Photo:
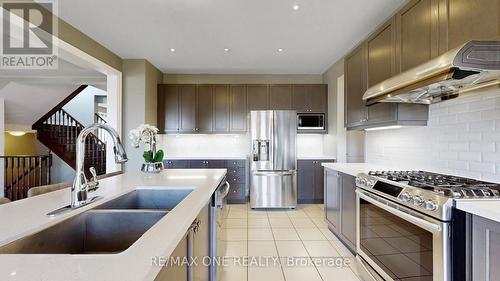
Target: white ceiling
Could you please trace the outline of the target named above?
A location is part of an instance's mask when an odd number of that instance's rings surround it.
[[[31,125],[34,123],[62,100],[74,91],[78,87],[74,85],[41,85],[23,84],[16,82],[10,82],[0,90],[0,98],[5,99],[5,130],[20,130],[22,131],[31,130]]]
[[[391,15],[406,0],[141,0],[68,0],[59,2],[59,16],[123,58],[146,58],[165,73],[283,74],[321,74],[333,63],[340,58],[378,25]],[[301,8],[296,12],[292,8],[296,3]],[[223,48],[231,48],[228,53],[224,53]],[[278,53],[277,48],[283,48],[284,52]],[[170,52],[169,48],[175,48],[176,52]]]

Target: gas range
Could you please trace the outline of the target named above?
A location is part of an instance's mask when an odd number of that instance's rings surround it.
[[[451,220],[451,214],[454,203],[454,199],[500,199],[500,184],[485,182],[466,178],[423,171],[371,171],[367,174],[359,174],[356,179],[356,185],[360,188],[364,189],[418,211],[422,213],[443,221],[447,221]]]

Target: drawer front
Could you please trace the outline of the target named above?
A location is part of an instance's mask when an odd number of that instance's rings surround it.
[[[241,200],[245,199],[245,185],[243,184],[231,184],[230,190],[227,196],[227,199],[230,200]]]
[[[243,168],[246,166],[246,160],[227,160],[226,166],[228,169]]]
[[[227,174],[226,179],[227,177],[227,181],[231,184],[243,184],[247,181],[245,181],[246,178],[244,174]]]
[[[189,160],[189,168],[207,168],[208,162],[207,160]]]
[[[214,168],[218,169],[222,168],[226,168],[226,161],[224,160],[206,160],[209,169],[210,168]]]
[[[238,175],[245,176],[246,172],[246,169],[244,168],[236,167],[238,168],[233,168],[227,167],[227,175],[230,176],[236,176]]]
[[[176,169],[174,168],[180,169],[184,169],[189,167],[189,162],[186,160],[174,160],[170,161],[170,167]]]

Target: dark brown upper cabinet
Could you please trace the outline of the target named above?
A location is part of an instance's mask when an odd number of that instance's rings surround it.
[[[257,110],[267,110],[269,107],[269,86],[267,85],[247,85],[246,90],[247,88],[247,107],[248,111]]]
[[[213,128],[213,85],[198,85],[197,102],[197,124],[196,131],[202,133],[208,133],[212,132]]]
[[[422,64],[438,55],[438,15],[437,11],[438,7],[436,0],[412,0],[396,14],[396,24],[398,28],[397,33],[397,60],[398,64],[396,68],[397,72],[402,72]]]
[[[392,76],[395,74],[396,34],[395,20],[391,19],[380,28],[372,35],[368,39],[366,43],[366,56],[367,60],[366,64],[367,70],[367,86],[370,87]]]
[[[367,118],[367,110],[362,99],[363,94],[366,90],[366,82],[365,53],[366,45],[364,43],[345,57],[344,67],[345,91],[345,124],[347,128],[349,128],[362,125]]]
[[[322,113],[327,111],[328,101],[327,85],[319,84],[312,84],[308,85],[292,85],[292,108],[298,112],[311,112]]]
[[[389,78],[396,74],[396,29],[395,18],[392,18],[378,29],[373,35],[369,37],[366,44],[367,72],[367,86],[368,88]],[[379,123],[396,120],[397,116],[396,115],[397,104],[389,103],[378,103],[367,108],[368,112],[367,117],[364,121],[366,123]]]
[[[158,123],[160,132],[165,133],[175,133],[179,131],[179,98],[178,85],[158,85]]]
[[[230,132],[247,132],[247,94],[245,85],[231,85],[230,88]]]
[[[180,113],[179,124],[179,132],[186,133],[192,133],[196,131],[196,98],[196,85],[178,85],[179,97],[179,109]]]
[[[269,109],[272,110],[291,110],[292,108],[292,85],[287,84],[285,85],[270,85],[270,96]]]
[[[439,0],[439,10],[440,34],[444,34],[440,38],[441,44],[439,49],[443,52],[455,48],[470,40],[485,40],[498,39],[500,35],[500,0]]]
[[[214,85],[214,106],[213,121],[214,125],[213,132],[229,132],[229,85]]]

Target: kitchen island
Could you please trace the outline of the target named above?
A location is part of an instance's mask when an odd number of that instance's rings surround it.
[[[86,280],[128,280],[132,281],[145,280],[154,280],[162,268],[154,264],[153,259],[157,257],[168,257],[183,238],[200,211],[206,206],[214,192],[226,175],[226,169],[194,169],[192,170],[165,170],[158,174],[146,174],[138,172],[132,172],[101,180],[100,187],[92,196],[102,196],[103,198],[84,207],[50,218],[46,214],[70,203],[70,192],[69,188],[18,201],[0,206],[0,247],[11,242],[55,225],[137,189],[160,190],[193,190],[178,205],[149,229],[125,251],[108,254],[0,254],[0,280],[45,280],[49,281]]]

